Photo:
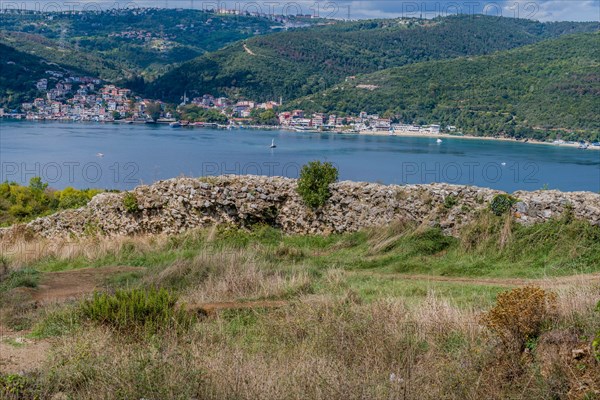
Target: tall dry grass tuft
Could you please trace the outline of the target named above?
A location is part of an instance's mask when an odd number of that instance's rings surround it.
[[[499,229],[498,224],[498,217],[496,217],[491,213],[487,212],[483,212],[478,214],[476,218],[469,224],[462,228],[460,236],[460,241],[462,249],[467,252],[475,251],[483,245],[489,243],[491,239],[495,237]]]
[[[111,330],[89,326],[70,337],[57,340],[48,361],[43,367],[44,374],[41,379],[42,394],[39,398],[50,398],[57,393],[62,393],[61,397],[88,399],[131,399],[150,398],[173,399],[189,399],[197,395],[204,383],[201,371],[188,351],[182,351],[180,345],[174,337],[164,336],[152,346],[142,342],[131,342],[112,334]]]
[[[81,257],[91,261],[111,255],[134,252],[143,253],[166,247],[170,239],[165,235],[139,235],[140,236],[94,237],[86,237],[74,239],[66,238],[42,239],[34,241],[21,240],[10,242],[0,242],[2,255],[8,259],[13,269],[18,269],[28,264],[51,258],[59,260],[71,260]]]
[[[372,255],[391,250],[395,245],[399,239],[415,229],[415,225],[414,223],[404,219],[399,219],[394,221],[385,227],[369,230],[368,235],[368,242],[370,246],[368,254]]]
[[[210,270],[211,273],[190,288],[184,296],[183,300],[188,303],[197,303],[251,299],[279,298],[297,294],[309,287],[311,281],[307,273],[303,271],[288,273],[271,269],[265,261],[261,261],[257,255],[245,250],[227,250],[214,253],[202,253],[190,263],[178,263],[166,269],[161,275],[187,274],[195,271]]]
[[[511,241],[513,237],[513,230],[514,220],[512,215],[509,212],[504,218],[504,222],[502,228],[500,232],[499,241],[499,245],[500,249],[504,249]]]
[[[572,285],[560,286],[553,290],[557,294],[556,311],[558,318],[566,323],[574,324],[579,320],[582,315],[586,315],[593,311],[600,300],[600,284],[588,284],[583,276],[578,279],[574,279]]]
[[[443,339],[451,335],[459,334],[470,341],[474,341],[481,336],[483,329],[481,325],[477,322],[477,311],[469,308],[460,308],[453,304],[449,301],[436,295],[434,290],[429,290],[426,298],[411,314],[413,322],[418,328],[417,330],[422,338],[435,338],[434,342],[439,344],[439,339]]]

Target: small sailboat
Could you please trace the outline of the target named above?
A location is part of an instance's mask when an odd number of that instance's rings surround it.
[[[443,142],[442,139],[438,138],[436,141],[436,143],[437,143],[439,144]]]
[[[104,154],[100,152],[95,155],[99,158],[103,158],[104,156]]]
[[[502,166],[506,166],[506,162],[502,162],[501,164]]]
[[[275,143],[274,139],[272,139],[272,144],[271,142],[270,148],[275,148],[277,147]]]

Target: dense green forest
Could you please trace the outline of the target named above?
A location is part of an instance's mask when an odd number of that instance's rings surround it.
[[[461,15],[427,20],[409,19],[375,20],[343,23],[260,36],[236,43],[221,50],[206,54],[175,69],[148,85],[147,95],[177,101],[185,90],[190,94],[205,94],[237,96],[263,100],[283,97],[287,100],[318,92],[339,82],[352,75],[373,72],[387,68],[425,61],[486,54],[530,44],[567,33],[597,30],[597,23],[544,23],[528,20],[482,16]]]
[[[55,65],[50,66],[47,61],[37,56],[30,55],[19,51],[9,46],[4,45],[0,43],[0,104],[16,105],[23,101],[27,101],[36,96],[38,93],[34,85],[36,80],[47,77],[45,71],[49,69],[63,71],[62,67]]]
[[[99,71],[100,78],[115,80],[130,78],[136,74],[142,74],[147,78],[166,72],[170,65],[190,60],[208,51],[213,51],[238,40],[270,32],[283,26],[281,22],[259,17],[235,15],[222,15],[200,10],[150,9],[123,9],[98,12],[70,13],[39,13],[29,12],[0,14],[0,26],[5,37],[14,31],[25,35],[17,36],[22,51],[38,54],[41,44],[49,51],[56,53],[54,61],[68,64],[77,62],[82,56],[88,70]],[[49,59],[52,54],[43,54]]]
[[[501,134],[513,137],[523,136],[545,138],[556,136],[556,129],[582,131],[574,137],[600,141],[600,114],[599,110],[600,86],[600,35],[596,33],[570,35],[513,50],[491,55],[421,63],[382,71],[358,77],[325,91],[288,104],[288,108],[302,108],[307,110],[352,113],[363,111],[385,114],[406,123],[440,123],[444,126],[455,125],[467,133],[479,135]]]
[[[67,44],[60,44],[57,42],[39,35],[18,32],[0,31],[0,43],[14,48],[25,54],[43,58],[48,62],[57,64],[71,71],[80,73],[87,76],[98,77],[110,81],[119,81],[124,77],[136,75],[134,70],[125,68],[122,64],[116,63],[92,52],[88,52],[82,49],[78,49]]]

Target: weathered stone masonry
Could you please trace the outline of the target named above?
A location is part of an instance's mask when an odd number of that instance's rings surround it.
[[[247,226],[256,223],[264,223],[279,227],[287,233],[325,233],[354,231],[367,227],[386,225],[395,220],[404,219],[441,226],[446,232],[451,233],[474,218],[477,211],[488,207],[495,195],[504,192],[483,188],[442,184],[414,185],[399,186],[345,181],[331,185],[332,197],[321,211],[315,212],[306,207],[296,192],[296,181],[288,178],[253,176],[223,176],[203,179],[179,178],[161,181],[149,186],[140,186],[133,190],[138,202],[139,210],[128,213],[123,203],[124,193],[105,193],[98,195],[85,207],[75,210],[69,210],[29,222],[27,229],[44,237],[75,236],[98,232],[110,235],[128,235],[142,233],[178,233],[193,228],[225,223]],[[566,193],[555,191],[520,192],[512,194],[520,200],[513,208],[516,220],[529,225],[559,216],[569,208],[576,218],[584,219],[595,225],[600,225],[600,194],[585,192]],[[0,237],[11,233],[11,228],[0,230]]]

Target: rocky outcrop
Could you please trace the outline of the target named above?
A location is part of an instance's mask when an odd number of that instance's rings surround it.
[[[450,234],[472,220],[478,211],[489,208],[490,201],[501,191],[477,187],[440,184],[398,186],[346,181],[331,185],[332,197],[321,210],[314,211],[305,206],[296,191],[296,181],[289,178],[252,176],[223,176],[197,179],[191,178],[179,178],[161,181],[149,186],[140,186],[132,191],[137,199],[137,207],[127,210],[124,203],[125,193],[104,193],[96,196],[86,207],[62,212],[30,222],[25,228],[30,232],[44,237],[75,236],[97,233],[112,235],[128,235],[142,233],[179,233],[193,228],[209,226],[219,222],[245,226],[261,223],[276,226],[289,233],[326,233],[356,231],[362,228],[385,225],[396,220],[403,219],[439,226]],[[560,215],[568,210],[576,217],[587,220],[596,225],[600,225],[600,195],[586,192],[566,193],[554,191],[518,192],[513,195],[519,200],[512,209],[517,221],[528,224],[537,223]],[[10,235],[14,227],[0,231],[0,235]]]

